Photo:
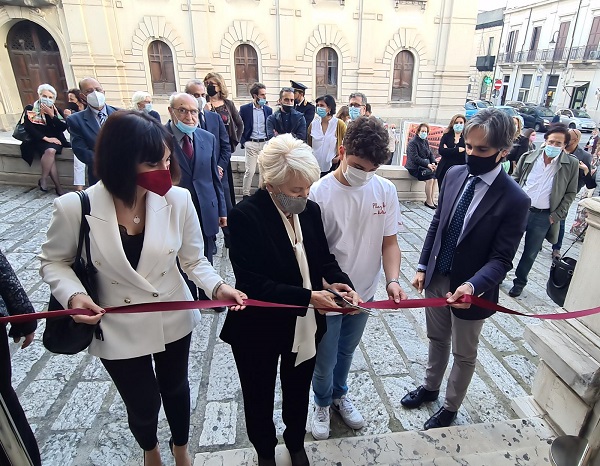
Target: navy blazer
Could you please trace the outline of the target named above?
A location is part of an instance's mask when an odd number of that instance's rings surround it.
[[[94,184],[98,181],[93,171],[94,161],[94,150],[97,136],[100,130],[98,120],[89,106],[85,110],[72,114],[66,119],[68,130],[71,136],[71,141],[72,149],[75,155],[79,160],[87,165],[88,181],[90,186]],[[107,105],[104,108],[108,116],[120,109]]]
[[[252,134],[253,128],[253,109],[255,103],[251,102],[240,107],[239,113],[244,125],[244,127],[240,143],[242,148],[244,148],[244,145],[247,140],[250,140]],[[268,118],[273,112],[272,108],[264,104],[263,108],[263,112],[265,117],[265,134],[266,132],[266,122]]]
[[[197,210],[201,223],[203,235],[207,237],[216,235],[219,230],[219,217],[227,217],[223,187],[217,169],[217,147],[214,135],[198,127],[194,132],[193,137],[194,156],[193,161],[193,169],[174,136],[174,156],[181,169],[181,179],[178,185],[189,190],[192,194],[192,199]],[[173,134],[170,119],[165,126]]]
[[[455,250],[450,277],[450,292],[454,292],[456,288],[465,282],[471,282],[477,295],[497,304],[499,295],[499,286],[512,266],[512,262],[526,227],[530,204],[530,199],[521,188],[503,169],[498,175],[486,193],[468,222],[465,226]],[[424,287],[428,287],[436,267],[436,262],[444,236],[450,221],[453,207],[461,193],[469,172],[465,165],[450,167],[447,172],[441,187],[436,211],[426,236],[419,263],[427,266]],[[484,319],[495,313],[472,305],[469,309],[452,309],[455,316],[462,319],[471,320]]]
[[[204,111],[203,114],[205,120],[206,128],[202,128],[214,135],[216,139],[217,151],[218,156],[217,159],[217,163],[225,172],[228,168],[231,156],[231,148],[229,136],[222,119],[218,113],[210,111]]]
[[[279,134],[291,133],[296,138],[306,142],[307,136],[307,126],[303,114],[294,109],[292,109],[288,125],[285,125],[283,121],[282,113],[280,110],[268,117],[266,124],[267,136],[268,140],[275,136],[275,130],[279,136]]]

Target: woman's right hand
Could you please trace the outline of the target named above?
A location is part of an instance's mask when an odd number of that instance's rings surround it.
[[[52,137],[45,137],[43,138],[46,142],[55,144],[60,145],[62,145],[59,139]]]
[[[77,315],[71,316],[76,323],[84,323],[90,325],[94,325],[98,323],[105,313],[106,311],[95,303],[91,298],[91,297],[85,294],[76,294],[71,300],[70,307],[73,309],[89,309],[96,314],[92,316],[86,315]]]
[[[332,293],[322,290],[324,291],[313,291],[311,294],[310,304],[321,314],[325,314],[331,311],[322,311],[321,308],[341,308],[334,302],[334,296]]]

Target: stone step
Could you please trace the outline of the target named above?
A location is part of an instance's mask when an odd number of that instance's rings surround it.
[[[525,464],[529,465],[548,464],[549,449],[551,441],[556,435],[549,425],[539,418],[532,418],[490,423],[456,426],[426,431],[409,431],[378,435],[352,437],[306,442],[305,447],[312,465],[325,466],[412,465],[418,466],[433,465],[506,465]],[[242,449],[215,452],[197,453],[193,466],[252,466],[258,463],[253,448]],[[277,466],[290,466],[291,462],[286,449],[283,445],[278,445],[276,452]]]

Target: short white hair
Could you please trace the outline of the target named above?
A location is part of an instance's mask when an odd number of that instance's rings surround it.
[[[40,85],[37,90],[38,96],[42,97],[41,96],[42,91],[48,91],[52,93],[55,99],[57,96],[57,92],[54,87],[49,84],[45,83]]]
[[[138,103],[144,101],[147,97],[151,97],[151,96],[148,92],[142,91],[136,91],[133,95],[131,101],[132,99],[132,102],[133,106],[137,106]]]
[[[258,156],[258,161],[260,173],[263,181],[262,185],[263,189],[267,183],[276,186],[280,186],[293,176],[298,176],[303,178],[311,184],[317,181],[320,176],[320,168],[310,146],[309,146],[301,140],[295,138],[290,134],[282,134],[271,139],[265,146]]]

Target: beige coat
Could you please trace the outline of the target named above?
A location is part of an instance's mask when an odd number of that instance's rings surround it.
[[[99,305],[104,308],[139,303],[186,300],[193,299],[176,265],[176,259],[179,258],[181,266],[191,279],[211,297],[214,286],[222,279],[204,256],[202,235],[197,214],[188,191],[174,186],[164,197],[148,192],[146,200],[146,220],[144,242],[137,270],[133,269],[125,256],[119,232],[113,198],[100,181],[87,190],[91,206],[91,215],[89,215],[91,256],[98,273]],[[105,315],[100,322],[105,341],[94,339],[88,350],[91,354],[108,359],[126,359],[163,351],[166,344],[177,340],[191,332],[200,319],[199,310],[137,314]],[[42,277],[60,303],[66,307],[69,296],[85,290],[70,267],[76,253],[81,212],[80,199],[74,192],[55,199],[52,219],[40,256]]]

